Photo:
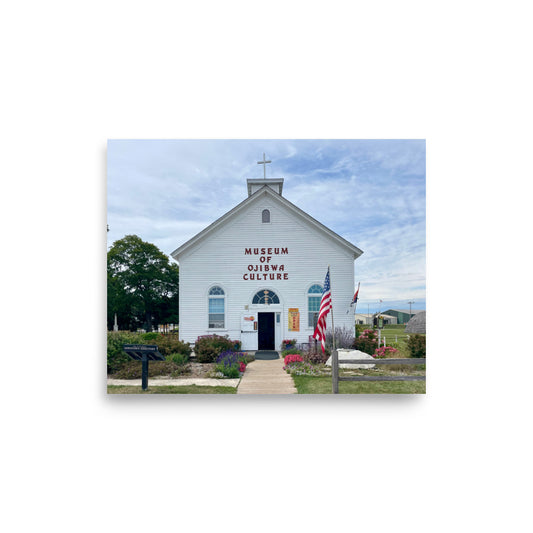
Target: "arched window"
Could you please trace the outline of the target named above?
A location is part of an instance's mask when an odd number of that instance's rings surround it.
[[[225,327],[225,294],[223,289],[218,286],[214,286],[209,291],[208,301],[209,315],[209,320],[208,327],[211,329],[220,329]]]
[[[258,291],[251,302],[254,304],[262,304],[266,305],[275,304],[279,304],[280,302],[278,297],[273,291],[265,290]]]
[[[268,209],[264,209],[262,212],[262,223],[270,223],[270,212]]]
[[[312,285],[308,291],[308,327],[315,328],[318,318],[318,317],[323,289],[321,285],[317,284]]]

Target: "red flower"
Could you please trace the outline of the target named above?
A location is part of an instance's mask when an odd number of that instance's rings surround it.
[[[303,362],[303,359],[301,355],[297,354],[290,354],[284,357],[284,364],[287,365],[291,363],[299,362]]]

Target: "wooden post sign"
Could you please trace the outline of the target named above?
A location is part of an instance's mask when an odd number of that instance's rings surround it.
[[[148,387],[148,360],[165,360],[165,357],[158,351],[158,347],[155,345],[139,345],[123,344],[123,350],[133,359],[142,361],[142,390],[146,390]]]

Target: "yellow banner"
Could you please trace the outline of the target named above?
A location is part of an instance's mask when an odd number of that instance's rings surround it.
[[[288,311],[288,330],[291,331],[300,331],[300,316],[299,309],[297,308],[289,308]]]

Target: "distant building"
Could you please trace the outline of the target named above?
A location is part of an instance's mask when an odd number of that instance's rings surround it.
[[[372,325],[372,319],[373,315],[371,314],[356,313],[354,316],[355,318],[355,324],[363,325]]]
[[[397,325],[397,317],[383,313],[366,314],[360,313],[355,313],[355,324],[372,326],[377,324],[377,317],[380,316],[383,318],[383,325]]]
[[[378,317],[382,317],[383,321],[383,325],[395,325],[398,323],[396,317],[385,313],[375,313],[372,317],[372,323],[377,326],[377,323]]]
[[[420,312],[419,310],[415,311],[411,311],[411,314],[408,310],[388,309],[383,314],[392,316],[397,318],[397,324],[405,324],[415,315]]]

